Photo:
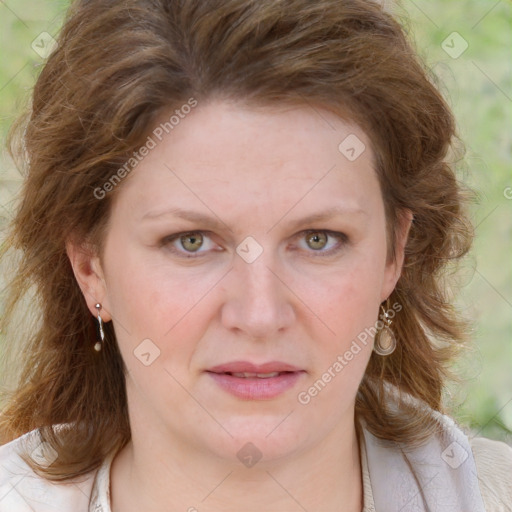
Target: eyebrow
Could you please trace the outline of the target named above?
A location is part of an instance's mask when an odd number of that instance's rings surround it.
[[[201,224],[207,229],[219,229],[226,228],[232,231],[218,216],[213,213],[213,217],[195,211],[178,208],[150,211],[143,215],[141,221],[150,220],[166,216],[170,216]],[[345,206],[339,205],[289,222],[287,225],[293,229],[303,225],[327,221],[340,216],[365,216],[369,213],[358,206]],[[270,231],[286,217],[291,212],[287,212],[268,230]]]

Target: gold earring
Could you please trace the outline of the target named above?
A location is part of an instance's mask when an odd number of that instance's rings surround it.
[[[95,305],[95,306],[98,312],[97,316],[99,340],[95,343],[94,348],[97,352],[101,351],[102,349],[103,343],[105,339],[104,326],[103,321],[100,314],[100,311],[102,307],[99,303]]]
[[[397,344],[396,338],[390,326],[392,322],[389,312],[389,298],[386,303],[387,309],[386,311],[381,303],[382,317],[383,327],[379,329],[375,335],[374,346],[373,350],[379,355],[384,356],[388,356],[395,351]]]

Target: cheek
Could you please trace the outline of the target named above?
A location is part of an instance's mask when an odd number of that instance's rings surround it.
[[[384,274],[385,262],[385,251],[380,251],[376,248],[360,251],[352,257],[350,263],[338,273],[333,273],[317,287],[317,293],[312,298],[316,303],[310,308],[319,312],[334,332],[335,344],[337,348],[341,349],[361,332],[373,325],[377,319],[381,287]]]
[[[382,278],[378,263],[373,257],[366,259],[362,256],[351,269],[338,275],[333,274],[328,282],[322,282],[316,295],[310,295],[311,308],[330,329],[328,330],[316,320],[311,337],[316,342],[312,355],[314,371],[309,381],[298,396],[299,404],[308,404],[317,409],[319,415],[334,414],[333,405],[338,413],[355,397],[372,352],[374,330],[377,319],[380,300],[378,282]]]
[[[107,276],[110,304],[117,336],[122,353],[129,357],[143,341],[149,339],[155,345],[162,356],[173,354],[172,360],[188,359],[194,348],[194,344],[190,340],[199,339],[208,322],[208,292],[220,280],[216,273],[194,271],[190,268],[185,271],[179,270],[163,261],[155,262],[148,257],[147,252],[134,247],[124,251],[125,257],[121,259],[116,259],[116,251],[106,252],[107,264],[110,271]],[[112,240],[112,248],[117,240]],[[118,248],[123,242],[118,240]],[[173,357],[180,354],[179,358]]]

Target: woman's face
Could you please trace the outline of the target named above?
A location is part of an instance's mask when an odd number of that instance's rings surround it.
[[[396,262],[388,262],[384,208],[369,141],[362,130],[323,110],[312,107],[250,110],[234,103],[200,103],[162,138],[160,123],[168,121],[173,111],[159,120],[150,136],[155,143],[121,186],[113,206],[101,264],[94,258],[91,274],[82,286],[93,315],[95,302],[102,302],[104,320],[112,320],[127,371],[127,387],[133,438],[147,431],[187,450],[233,460],[247,455],[264,460],[300,453],[328,439],[352,432],[355,396],[372,350],[371,334],[379,313],[379,304],[391,294],[400,272],[401,249]]]

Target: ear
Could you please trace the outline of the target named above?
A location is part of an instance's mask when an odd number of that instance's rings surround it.
[[[403,266],[405,254],[405,248],[413,219],[413,215],[411,211],[407,209],[403,209],[398,212],[396,225],[394,231],[395,240],[394,241],[394,258],[387,262],[381,294],[381,302],[385,301],[392,293],[400,277]]]
[[[102,305],[101,313],[102,319],[106,322],[111,321],[110,308],[108,303],[107,290],[105,279],[99,256],[93,248],[85,243],[79,243],[69,240],[66,244],[66,251],[72,267],[75,277],[85,299],[91,313],[95,318],[98,312],[95,306],[98,303]]]

